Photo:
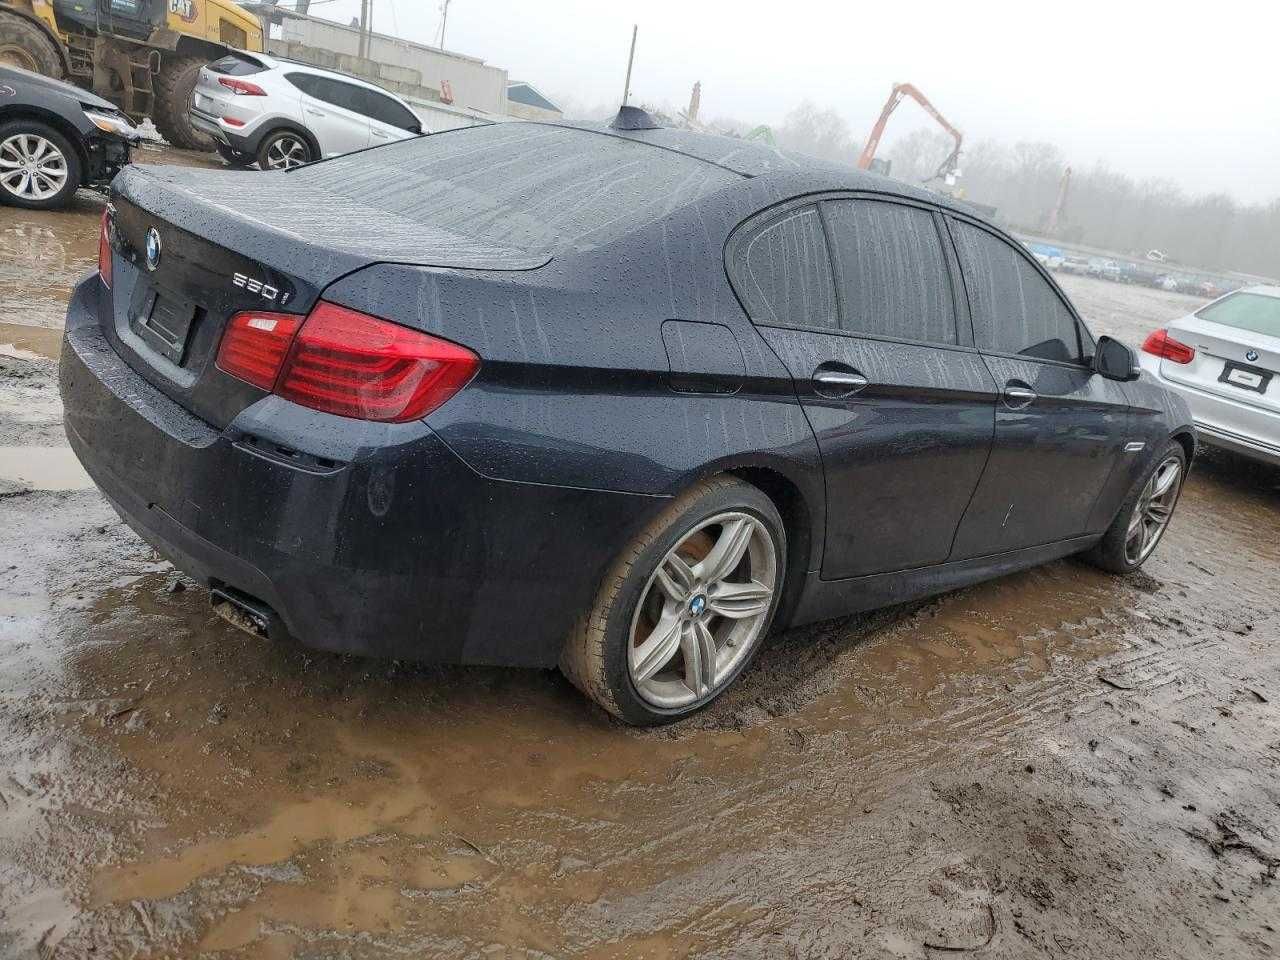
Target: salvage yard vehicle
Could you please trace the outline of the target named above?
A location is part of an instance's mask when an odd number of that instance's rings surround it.
[[[1280,339],[1280,287],[1256,286],[1235,291],[1150,334],[1142,346],[1141,364],[1151,377],[1185,399],[1191,410],[1200,437],[1205,443],[1280,466]]]
[[[608,128],[510,121],[439,133],[292,170],[262,173],[130,167],[116,179],[101,231],[99,273],[78,284],[69,305],[60,374],[67,438],[87,470],[126,521],[176,565],[210,587],[216,608],[245,629],[334,651],[435,661],[561,668],[582,691],[619,718],[638,725],[673,721],[708,705],[741,675],[768,631],[926,596],[1077,553],[1116,574],[1137,570],[1161,541],[1196,443],[1187,404],[1139,372],[1131,350],[1109,337],[1095,340],[1047,272],[1010,236],[950,200],[894,180],[713,135],[659,127],[645,112],[625,107]]]
[[[373,84],[346,74],[258,54],[232,53],[202,69],[191,101],[191,123],[214,138],[218,153],[232,165],[244,165],[256,161],[261,169],[288,169],[317,160],[423,134],[422,123],[406,102]]]
[[[0,0],[0,64],[20,67],[57,79],[66,79],[109,100],[136,122],[149,116],[162,136],[175,147],[211,150],[213,144],[190,124],[187,111],[198,68],[232,48],[262,49],[263,33],[259,19],[231,0],[99,0],[95,3],[78,0]]]
[[[127,117],[109,102],[75,86],[21,69],[0,66],[0,203],[33,209],[51,209],[65,206],[80,187],[104,188],[129,160],[131,146],[139,137]]]

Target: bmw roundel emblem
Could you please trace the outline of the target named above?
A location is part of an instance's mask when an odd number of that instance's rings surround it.
[[[152,271],[156,270],[160,262],[162,245],[159,232],[153,227],[148,230],[146,237],[145,253],[147,269]]]
[[[1250,362],[1255,362],[1259,359],[1259,355],[1257,351],[1253,350],[1249,350],[1245,355],[1247,360]]]

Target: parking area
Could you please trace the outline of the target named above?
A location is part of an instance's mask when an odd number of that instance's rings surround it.
[[[250,639],[211,615],[207,596],[144,546],[65,458],[54,359],[68,290],[94,263],[101,201],[82,193],[71,210],[47,215],[0,209],[0,526],[0,957],[689,957],[1266,957],[1280,949],[1280,590],[1280,471],[1212,453],[1196,464],[1166,539],[1141,574],[1121,580],[1069,560],[920,603],[800,629],[772,638],[744,679],[694,720],[648,733],[611,723],[553,672],[428,667],[331,655]],[[1136,346],[1151,329],[1196,307],[1190,296],[1080,277],[1059,278],[1093,327]],[[169,151],[143,154],[143,162],[190,161]]]

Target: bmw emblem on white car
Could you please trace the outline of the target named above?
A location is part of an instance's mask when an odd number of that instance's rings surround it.
[[[1247,360],[1250,362],[1256,362],[1259,358],[1258,352],[1253,350],[1249,350],[1245,355]]]
[[[156,228],[152,227],[147,231],[145,248],[146,264],[148,270],[152,271],[156,270],[159,264],[161,256],[161,241],[160,236]]]

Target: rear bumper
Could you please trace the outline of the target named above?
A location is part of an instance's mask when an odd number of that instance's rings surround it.
[[[246,154],[254,154],[261,139],[259,131],[260,124],[248,125],[242,128],[233,128],[226,124],[218,117],[204,112],[192,106],[189,111],[189,116],[193,126],[212,137],[221,144]]]
[[[1140,365],[1160,383],[1183,398],[1190,407],[1200,442],[1232,451],[1257,460],[1280,465],[1280,416],[1253,405],[1243,403],[1170,380],[1161,374],[1159,359],[1145,353],[1140,356]]]
[[[133,370],[103,336],[96,320],[99,280],[93,275],[78,285],[70,303],[60,373],[67,436],[83,465],[126,522],[166,558],[204,584],[250,596],[271,607],[289,634],[307,645],[337,651],[438,662],[552,666],[573,623],[588,608],[617,549],[665,502],[660,498],[493,480],[478,476],[423,424],[379,425],[316,414],[271,396],[249,408],[224,430],[217,430],[173,402]]]

